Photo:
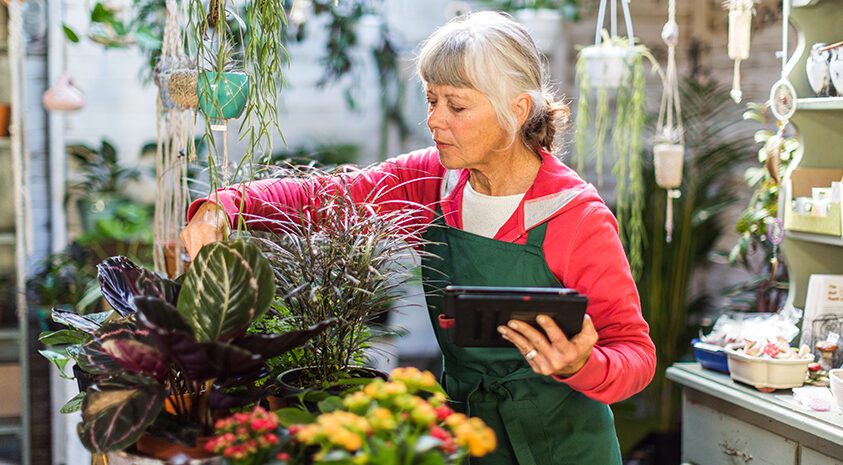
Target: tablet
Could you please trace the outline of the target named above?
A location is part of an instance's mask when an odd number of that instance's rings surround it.
[[[544,333],[536,321],[536,316],[543,314],[553,318],[569,339],[581,330],[588,301],[586,296],[578,294],[575,290],[566,288],[522,287],[448,286],[445,290],[445,315],[454,319],[454,327],[450,332],[454,343],[459,346],[468,347],[492,347],[511,348],[512,344],[501,337],[497,330],[497,326],[504,325],[511,319],[521,320],[529,323]]]

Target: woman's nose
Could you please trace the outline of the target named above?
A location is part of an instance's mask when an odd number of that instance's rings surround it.
[[[427,122],[428,127],[431,132],[435,130],[440,130],[445,128],[445,121],[441,114],[441,110],[435,107],[430,109],[428,113]]]

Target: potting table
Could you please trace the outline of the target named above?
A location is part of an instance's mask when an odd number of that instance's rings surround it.
[[[793,402],[790,389],[763,393],[750,386],[732,381],[728,375],[704,369],[697,363],[678,363],[667,369],[667,378],[682,386],[682,464],[707,465],[822,465],[843,465],[843,414],[838,411],[824,412],[807,411]]]

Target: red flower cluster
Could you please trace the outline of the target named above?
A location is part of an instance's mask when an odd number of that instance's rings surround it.
[[[250,413],[237,413],[227,418],[218,420],[215,425],[217,435],[206,444],[205,448],[208,452],[221,454],[226,458],[237,464],[259,463],[255,459],[262,457],[280,441],[275,433],[279,423],[276,414],[257,407]]]

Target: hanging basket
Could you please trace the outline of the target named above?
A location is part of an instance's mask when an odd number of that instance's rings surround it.
[[[600,45],[598,46],[589,46],[582,49],[581,56],[586,62],[586,68],[589,78],[590,85],[594,88],[606,88],[612,90],[617,89],[621,84],[631,64],[637,53],[633,48]]]
[[[179,59],[176,57],[161,56],[153,71],[153,80],[158,88],[162,109],[166,111],[176,109],[176,105],[170,96],[168,83],[171,72],[179,66]]]
[[[521,24],[531,35],[540,51],[545,54],[549,55],[553,53],[554,49],[561,45],[563,28],[563,22],[560,10],[543,8],[541,9],[522,9],[516,10],[513,14],[515,20]]]
[[[678,144],[656,144],[653,149],[654,153],[654,161],[656,181],[659,186],[665,189],[675,189],[681,186],[684,160],[684,145]]]
[[[616,3],[613,3],[610,23],[611,29],[604,43],[604,32],[602,28],[606,16],[607,0],[601,0],[596,27],[594,45],[583,48],[579,57],[587,63],[585,68],[591,87],[615,90],[620,86],[637,53],[634,41],[634,32],[628,5],[628,0],[620,0],[628,38],[622,39],[618,36]],[[626,43],[628,46],[621,46],[620,43]]]
[[[731,60],[744,60],[748,59],[750,54],[751,34],[752,12],[752,8],[732,8],[729,10],[728,31],[728,55]]]
[[[219,76],[217,72],[209,71],[204,71],[198,74],[197,85],[197,93],[199,97],[199,106],[205,116],[212,119],[231,119],[238,118],[242,113],[248,100],[249,88],[248,75],[243,72],[226,72]]]
[[[58,78],[52,86],[43,93],[42,100],[43,104],[46,110],[51,111],[77,111],[84,107],[85,103],[85,98],[84,94],[79,88],[75,86],[69,73],[65,70]]]
[[[197,92],[198,76],[198,71],[190,68],[184,68],[173,71],[168,78],[168,92],[170,97],[177,107],[184,110],[191,109],[195,109],[199,107],[199,101]]]

